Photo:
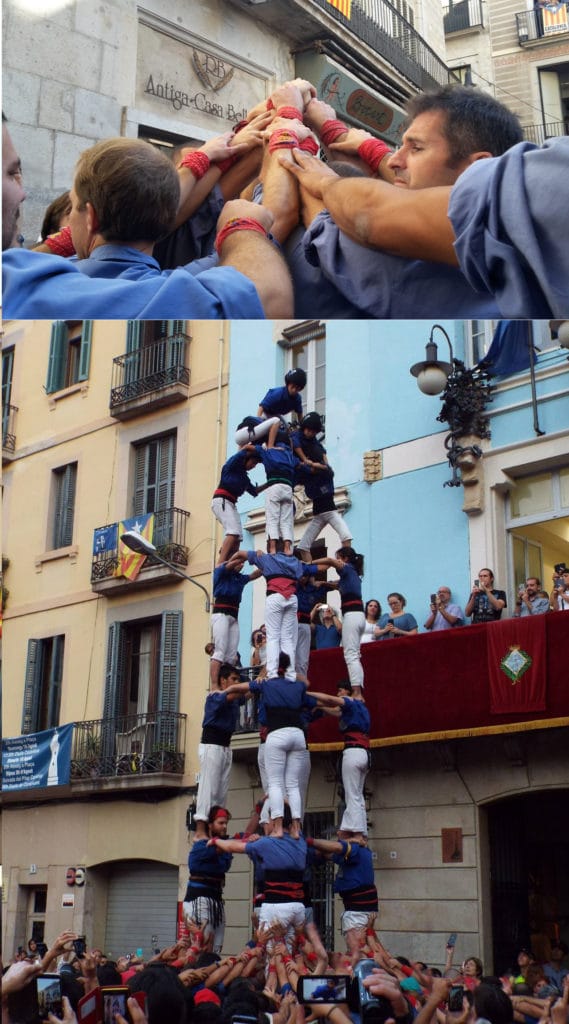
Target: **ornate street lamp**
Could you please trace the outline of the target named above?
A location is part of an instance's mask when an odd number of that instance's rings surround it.
[[[489,418],[486,412],[486,405],[492,400],[491,393],[493,389],[489,372],[482,363],[468,370],[462,361],[455,358],[449,336],[441,325],[436,324],[432,327],[426,350],[426,360],[411,367],[410,372],[416,377],[420,390],[427,394],[441,394],[442,408],[436,420],[449,424],[450,429],[444,440],[448,461],[452,471],[452,478],[445,482],[444,486],[459,486],[466,481],[459,475],[472,470],[484,453],[475,440],[490,439]],[[437,329],[442,332],[449,346],[451,363],[439,362],[436,344],[433,340],[433,332]]]
[[[130,530],[122,534],[120,539],[128,548],[138,554],[147,555],[151,555],[154,560],[161,563],[201,589],[205,595],[205,609],[208,614],[210,610],[210,600],[209,595],[205,587],[174,564],[168,561],[158,554],[157,547],[135,530]]]

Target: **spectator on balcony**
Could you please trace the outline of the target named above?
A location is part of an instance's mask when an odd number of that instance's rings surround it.
[[[376,630],[377,639],[383,640],[413,635],[418,633],[418,625],[414,616],[410,613],[404,611],[406,604],[406,598],[398,592],[393,592],[387,595],[387,602],[390,609],[389,613],[384,613],[380,618]]]
[[[530,615],[542,614],[549,611],[550,605],[550,601],[547,595],[544,597],[540,596],[541,582],[537,577],[530,577],[526,579],[525,588],[519,591],[516,603],[516,609],[514,613],[514,617],[526,617]]]
[[[196,826],[196,839],[204,839],[207,835],[207,824],[212,806],[218,805],[224,806],[227,796],[232,762],[231,737],[237,725],[239,713],[238,700],[248,692],[248,683],[242,683],[238,672],[232,664],[221,664],[219,671],[219,688],[208,694],[205,703],[201,739],[198,750],[200,769],[195,818]]]
[[[328,649],[340,646],[341,642],[342,626],[342,622],[339,616],[329,604],[318,604],[313,609],[311,613],[311,619],[315,637],[315,646],[317,650]]]
[[[219,483],[214,492],[211,505],[212,512],[225,531],[225,535],[219,554],[218,563],[226,562],[238,548],[243,535],[240,515],[237,510],[237,501],[246,491],[255,498],[267,486],[252,484],[248,474],[261,460],[256,452],[241,450],[227,460],[222,468]]]
[[[555,610],[564,610],[569,611],[569,568],[563,566],[560,572],[554,574],[553,579],[554,586],[550,596],[551,607]]]
[[[239,567],[227,568],[227,562],[219,560],[213,572],[213,612],[211,620],[212,637],[215,646],[210,660],[210,688],[214,690],[219,689],[219,672],[222,664],[237,665],[240,634],[238,619],[240,604],[245,586],[261,576],[260,570],[255,570],[248,575],[240,572]]]
[[[263,318],[292,312],[292,290],[285,263],[267,234],[274,218],[267,208],[240,200],[227,202],[218,221],[217,245],[221,265],[194,275],[192,264],[162,273],[152,255],[154,243],[172,227],[179,201],[179,181],[175,170],[164,155],[143,140],[118,138],[103,141],[84,151],[79,159],[71,192],[72,207],[69,227],[47,241],[50,253],[11,250],[3,262],[4,284],[4,312],[13,317],[78,318],[170,317],[175,314],[208,318]],[[79,256],[76,262],[61,258],[75,253]]]
[[[257,677],[262,673],[266,666],[267,656],[267,651],[266,628],[264,622],[257,630],[253,630],[251,637],[251,644],[252,646],[250,658],[250,663],[251,667],[257,670],[254,675]]]
[[[435,596],[435,601],[430,603],[430,613],[423,627],[429,631],[439,631],[449,629],[455,626],[460,626],[464,624],[464,612],[459,606],[451,602],[451,591],[449,587],[440,586]]]
[[[376,599],[369,599],[366,603],[364,608],[365,622],[364,631],[361,640],[362,644],[374,641],[377,637],[375,632],[382,612],[380,602]]]
[[[225,882],[225,875],[231,865],[232,856],[209,844],[209,839],[226,838],[230,812],[222,806],[214,805],[209,809],[206,821],[207,829],[198,837],[197,833],[188,858],[189,880],[183,903],[183,908],[186,919],[198,925],[203,933],[203,938],[213,949],[217,953],[221,952],[225,928],[225,911],[223,897],[223,889]]]
[[[474,582],[469,599],[465,608],[465,616],[471,616],[471,623],[474,624],[495,621],[501,618],[503,609],[507,607],[507,601],[505,591],[494,588],[494,575],[492,570],[488,568],[483,568]]]

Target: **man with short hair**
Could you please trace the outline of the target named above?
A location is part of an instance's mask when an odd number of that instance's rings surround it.
[[[526,617],[530,615],[542,614],[549,611],[550,603],[548,598],[540,597],[539,592],[541,589],[541,583],[539,579],[535,577],[530,577],[526,579],[525,589],[520,590],[516,603],[516,610],[513,617]]]
[[[564,982],[569,972],[568,968],[563,966],[563,961],[568,954],[569,950],[567,944],[561,940],[552,940],[551,946],[550,959],[543,966],[544,973],[548,982],[552,984],[562,993]]]
[[[466,616],[471,616],[471,623],[476,624],[499,620],[502,614],[503,609],[507,606],[506,593],[494,587],[494,574],[490,568],[486,567],[479,571],[478,577],[473,586],[465,611]]]
[[[217,250],[220,256],[219,266],[201,273],[192,264],[163,272],[152,255],[154,243],[168,232],[175,219],[180,194],[178,177],[170,161],[150,144],[138,139],[116,138],[98,143],[80,155],[71,194],[70,235],[73,247],[67,248],[69,234],[64,228],[62,255],[67,256],[74,249],[80,259],[73,261],[46,253],[34,253],[24,250],[8,252],[4,262],[4,313],[11,317],[68,319],[137,317],[147,319],[177,316],[209,319],[278,316],[292,313],[292,289],[284,261],[267,236],[273,216],[266,208],[237,199],[225,205],[218,222]],[[52,246],[57,253],[60,236],[53,236]]]
[[[451,591],[449,587],[440,586],[435,596],[436,600],[430,604],[430,614],[423,627],[429,631],[440,631],[463,625],[464,619],[464,613],[459,606],[451,602]]]
[[[315,216],[305,235],[304,243],[306,258],[311,265],[319,267],[327,282],[334,282],[351,309],[354,303],[362,313],[379,318],[406,316],[411,307],[415,316],[436,315],[489,317],[497,314],[497,306],[491,294],[482,288],[475,292],[458,269],[432,262],[430,258],[411,260],[389,253],[390,246],[376,240],[371,232],[364,238],[360,230],[362,220],[372,219],[374,190],[379,186],[398,203],[400,191],[417,191],[437,186],[453,185],[470,164],[502,153],[523,138],[518,118],[491,96],[473,88],[451,85],[417,96],[408,103],[408,124],[400,148],[385,161],[394,176],[393,185],[368,178],[341,178],[319,161],[295,153],[296,164],[282,164],[297,177],[302,190],[323,201],[325,208]],[[333,181],[342,189],[346,206],[340,210],[328,202],[328,187]],[[358,198],[361,189],[371,203],[364,212]],[[359,223],[352,215],[350,200],[353,194],[356,201]],[[339,306],[337,316],[344,315]]]
[[[17,154],[8,130],[5,116],[2,112],[2,247],[3,251],[14,245],[21,203],[25,200],[26,195],[22,182],[21,160]]]

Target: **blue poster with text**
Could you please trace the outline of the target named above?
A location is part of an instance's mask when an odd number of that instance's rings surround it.
[[[2,740],[2,790],[6,791],[69,785],[73,724],[68,724],[40,732]]]

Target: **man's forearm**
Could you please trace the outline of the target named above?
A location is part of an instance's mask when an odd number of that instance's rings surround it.
[[[290,318],[293,314],[293,293],[291,279],[284,260],[271,241],[254,231],[242,230],[226,238],[224,243],[220,265],[233,267],[249,278],[256,287],[265,315],[269,319]]]
[[[359,244],[373,248],[380,248],[405,258],[432,260],[457,266],[457,260],[453,249],[454,233],[447,212],[451,188],[438,188],[415,190],[404,190],[381,181],[366,179],[331,179],[323,184],[322,194],[325,205],[337,226]]]

